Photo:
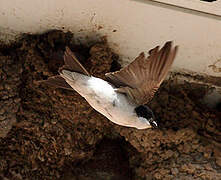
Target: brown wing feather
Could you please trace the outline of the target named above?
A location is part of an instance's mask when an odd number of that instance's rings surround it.
[[[130,64],[124,68],[119,71],[111,73],[107,73],[106,76],[109,81],[115,85],[121,87],[116,91],[128,94],[131,99],[138,104],[144,104],[151,100],[155,93],[159,89],[160,85],[165,78],[175,58],[176,53],[178,47],[172,48],[172,42],[168,41],[159,51],[159,46],[155,47],[155,48],[149,51],[149,55],[146,59],[144,53],[142,53]]]
[[[74,54],[67,46],[64,55],[64,64],[60,69],[59,67],[59,72],[61,72],[63,70],[68,70],[74,72],[82,73],[82,74],[90,76],[90,75],[87,70],[83,67]],[[39,83],[43,83],[48,85],[57,87],[58,88],[62,88],[70,90],[73,90],[60,75],[55,75],[57,76],[53,76],[44,81],[39,81]]]

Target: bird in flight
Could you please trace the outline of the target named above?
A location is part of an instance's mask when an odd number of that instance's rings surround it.
[[[172,42],[168,41],[161,49],[158,46],[150,50],[147,58],[143,52],[135,59],[135,60],[125,67],[115,72],[110,72],[105,74],[107,80],[105,80],[91,76],[78,60],[74,53],[67,47],[64,54],[64,65],[59,70],[59,75],[48,78],[44,83],[58,87],[76,91],[97,111],[102,114],[114,123],[122,126],[133,127],[139,129],[144,129],[158,126],[153,112],[146,104],[151,100],[165,78],[175,58],[179,46],[172,47]]]

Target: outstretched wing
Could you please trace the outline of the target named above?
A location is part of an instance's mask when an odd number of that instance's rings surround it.
[[[105,74],[107,79],[116,86],[119,87],[117,91],[122,93],[126,93],[135,103],[140,104],[144,104],[150,101],[160,86],[160,85],[165,78],[175,58],[178,47],[172,48],[172,41],[168,41],[159,51],[159,45],[153,49],[149,51],[149,55],[147,58],[143,52],[131,63],[127,66],[123,68],[119,71],[114,72]]]
[[[64,54],[64,64],[59,70],[60,73],[63,70],[68,70],[74,72],[82,73],[82,74],[90,76],[90,74],[88,72],[82,65],[78,60],[77,58],[71,50],[67,47],[66,46],[66,50]],[[47,80],[41,81],[39,82],[41,83],[48,84],[46,85],[54,86],[58,88],[62,88],[70,90],[74,90],[69,85],[60,75],[56,75],[56,76],[49,77]]]

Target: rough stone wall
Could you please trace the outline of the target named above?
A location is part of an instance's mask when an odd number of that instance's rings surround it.
[[[91,47],[75,46],[72,34],[58,31],[53,31],[42,35],[32,36],[26,36],[13,46],[8,47],[0,46],[0,76],[1,80],[0,87],[0,136],[0,178],[5,179],[104,179],[212,179],[221,179],[221,120],[220,112],[215,109],[209,109],[197,101],[205,95],[209,87],[189,83],[179,84],[174,79],[164,82],[149,106],[153,109],[160,125],[160,129],[137,130],[133,128],[121,127],[112,123],[90,107],[86,101],[74,91],[54,89],[38,82],[56,74],[58,69],[63,63],[62,59],[64,48],[67,45],[78,54],[80,60],[91,74],[103,78],[105,73],[119,69],[118,56],[109,49],[107,43],[103,42],[94,43]]]

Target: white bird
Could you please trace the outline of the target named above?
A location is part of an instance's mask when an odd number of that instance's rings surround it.
[[[172,42],[168,41],[160,50],[158,46],[149,51],[149,55],[147,58],[143,52],[130,64],[118,71],[105,74],[107,81],[102,79],[91,76],[88,72],[77,59],[73,52],[67,47],[64,56],[64,61],[65,65],[59,69],[59,75],[51,77],[47,80],[45,82],[50,85],[54,85],[61,88],[71,89],[77,91],[94,109],[102,114],[111,121],[122,126],[133,127],[139,129],[144,129],[153,127],[157,127],[154,114],[151,109],[144,105],[151,100],[165,78],[175,58],[178,47],[172,48]]]

